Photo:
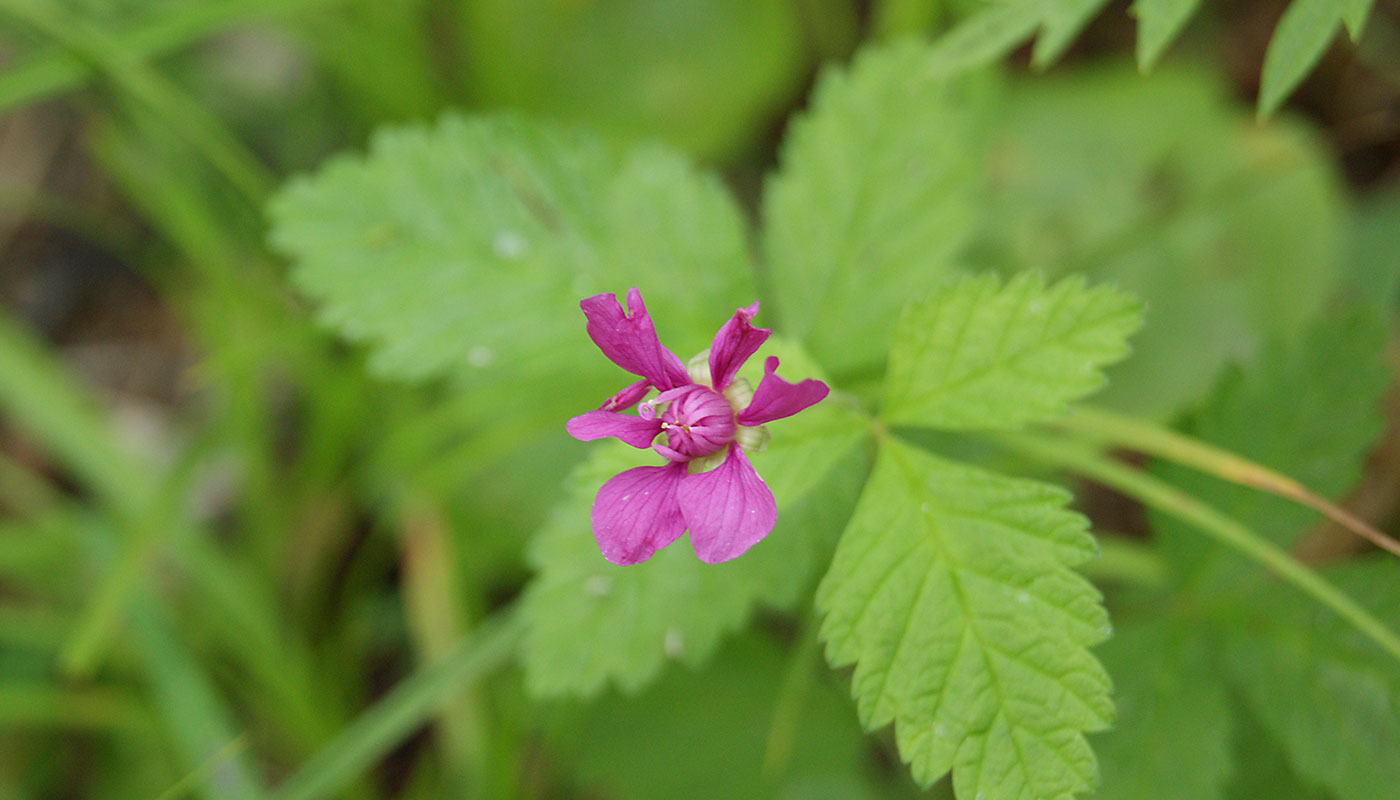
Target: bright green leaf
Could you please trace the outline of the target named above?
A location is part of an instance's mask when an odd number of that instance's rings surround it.
[[[1101,387],[1105,379],[1100,369],[1128,353],[1127,339],[1141,324],[1141,303],[1110,286],[1087,287],[1081,279],[1069,278],[1047,287],[1038,275],[1022,274],[1004,285],[994,276],[966,278],[908,306],[895,331],[886,384],[884,418],[893,423],[945,429],[1012,428],[1061,413],[1068,403]]]
[[[665,342],[684,357],[707,346],[709,337],[732,309],[753,299],[743,221],[720,183],[665,149],[648,145],[622,153],[579,131],[501,115],[469,118],[447,117],[434,128],[405,127],[378,134],[367,157],[341,157],[310,177],[292,181],[272,204],[273,242],[296,260],[295,281],[321,304],[322,316],[348,338],[373,344],[372,367],[385,376],[410,379],[449,374],[473,386],[489,387],[509,403],[501,382],[514,378],[556,379],[566,374],[579,394],[610,392],[621,376],[585,337],[578,299],[593,293],[640,287]]]
[[[866,50],[849,70],[830,69],[823,74],[810,109],[790,126],[781,159],[781,170],[770,180],[765,198],[763,249],[769,261],[769,276],[781,303],[777,317],[785,333],[803,341],[818,360],[832,372],[879,368],[898,309],[912,295],[916,296],[948,279],[954,253],[965,240],[977,209],[972,192],[979,170],[978,142],[984,140],[983,118],[992,94],[985,76],[952,80],[933,76],[928,68],[928,49],[911,40]]]
[[[1147,621],[1116,625],[1115,635],[1097,651],[1114,682],[1114,696],[1117,716],[1112,729],[1092,739],[1101,764],[1102,784],[1095,797],[1104,800],[1216,800],[1221,797],[1232,763],[1231,736],[1233,711],[1212,652],[1199,624],[1171,614]]]
[[[873,730],[894,721],[899,749],[918,782],[926,786],[951,770],[958,797],[1004,800],[1069,797],[1097,783],[1097,764],[1082,732],[1105,728],[1112,715],[1108,676],[1087,649],[1108,634],[1108,622],[1097,591],[1071,568],[1096,552],[1084,518],[1064,508],[1069,494],[1046,484],[1002,476],[943,460],[893,440],[886,442],[818,593],[829,662],[838,667],[854,663],[853,690],[862,724]]]
[[[1201,0],[1136,0],[1133,7],[1137,20],[1137,61],[1140,69],[1146,71],[1154,65],[1199,7]]]
[[[1371,315],[1359,313],[1317,323],[1302,339],[1270,343],[1252,368],[1229,371],[1205,404],[1185,420],[1185,432],[1289,475],[1324,497],[1335,497],[1356,481],[1362,457],[1381,432],[1379,404],[1392,375],[1382,356],[1387,332]],[[1287,548],[1320,518],[1315,512],[1273,495],[1224,482],[1180,466],[1162,464],[1153,468],[1159,476]],[[1183,579],[1228,564],[1241,564],[1199,535],[1166,515],[1150,511],[1153,528],[1174,568]],[[1216,576],[1227,585],[1231,577],[1224,572]]]
[[[1336,616],[1319,612],[1314,604],[1289,588],[1276,586],[1245,599],[1249,617],[1246,623],[1227,628],[1226,661],[1236,687],[1266,730],[1279,741],[1299,774],[1326,787],[1340,800],[1373,800],[1379,787],[1400,786],[1400,666]],[[1400,621],[1400,583],[1393,557],[1383,556],[1330,571],[1328,578],[1395,627]]]

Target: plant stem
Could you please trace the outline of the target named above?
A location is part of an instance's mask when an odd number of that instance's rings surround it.
[[[1398,661],[1400,657],[1400,637],[1352,599],[1265,538],[1210,506],[1152,476],[1086,449],[1081,444],[1032,434],[1001,434],[989,438],[1036,460],[1085,475],[1159,510],[1187,522],[1205,534],[1253,559],[1336,613]]]
[[[779,690],[766,743],[762,767],[762,779],[776,788],[789,763],[795,743],[801,715],[809,688],[815,675],[814,664],[819,651],[819,624],[814,610],[810,608],[802,615],[798,636],[791,653],[788,667]]]
[[[358,717],[287,780],[275,793],[276,800],[309,800],[333,795],[424,724],[464,689],[510,660],[524,631],[523,619],[513,607],[480,626],[439,661],[410,676]]]
[[[1313,492],[1292,478],[1231,452],[1160,426],[1090,407],[1081,407],[1052,424],[1092,440],[1109,443],[1182,464],[1231,482],[1277,495],[1311,508],[1377,546],[1400,558],[1400,544],[1349,512]]]

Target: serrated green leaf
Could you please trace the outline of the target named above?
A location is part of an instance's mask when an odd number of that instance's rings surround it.
[[[1314,603],[1285,587],[1274,587],[1243,599],[1249,621],[1224,629],[1226,662],[1237,689],[1265,729],[1278,739],[1299,775],[1323,785],[1340,800],[1372,800],[1379,787],[1400,786],[1400,666],[1336,616],[1319,612]],[[1400,572],[1392,556],[1383,556],[1330,571],[1327,577],[1394,627],[1400,623]]]
[[[1137,20],[1137,61],[1140,69],[1145,71],[1155,65],[1164,51],[1178,35],[1186,23],[1199,8],[1200,0],[1136,0],[1133,7]]]
[[[823,563],[853,505],[866,471],[867,456],[860,444],[865,438],[869,420],[832,397],[800,414],[768,425],[773,437],[766,451],[751,455],[752,463],[774,494],[780,512],[774,531],[744,556],[720,565],[705,565],[696,558],[686,538],[675,542],[642,564],[618,567],[604,561],[590,531],[589,512],[595,493],[606,479],[630,467],[659,462],[659,457],[619,444],[601,445],[571,479],[566,496],[532,544],[530,558],[539,572],[526,591],[523,610],[530,625],[523,651],[527,683],[533,693],[544,696],[594,694],[609,683],[632,692],[652,681],[668,658],[698,665],[708,658],[723,635],[743,625],[758,602],[788,608],[799,601],[819,563]],[[774,341],[749,362],[760,364],[766,353],[780,352],[780,373],[790,380],[809,374],[791,348]]]
[[[782,153],[780,171],[770,180],[764,200],[763,248],[769,263],[769,275],[781,304],[777,315],[785,333],[803,341],[818,360],[832,372],[879,367],[898,310],[909,297],[935,287],[952,273],[952,254],[964,242],[977,208],[971,191],[978,176],[978,142],[984,141],[983,117],[993,94],[986,75],[951,80],[930,74],[927,48],[915,42],[903,41],[866,50],[848,71],[832,68],[823,73],[810,110],[791,124]]]
[[[1387,332],[1369,313],[1357,312],[1339,319],[1318,322],[1301,339],[1270,343],[1252,368],[1230,370],[1203,406],[1187,418],[1182,427],[1187,433],[1291,476],[1324,497],[1335,497],[1356,481],[1362,456],[1381,432],[1380,401],[1392,375],[1382,356]],[[1290,548],[1318,517],[1315,512],[1267,493],[1230,484],[1180,466],[1160,464],[1153,467],[1156,474],[1282,546]],[[1198,579],[1204,571],[1215,571],[1215,579],[1228,586],[1234,569],[1246,568],[1241,561],[1168,516],[1152,510],[1149,520],[1166,556],[1181,580]]]
[[[1233,713],[1212,649],[1197,622],[1166,614],[1150,621],[1116,625],[1114,636],[1096,651],[1113,680],[1117,717],[1111,730],[1092,738],[1101,765],[1102,785],[1095,797],[1101,800],[1215,800],[1221,797],[1230,772]]]
[[[883,442],[875,468],[817,594],[829,662],[838,667],[854,663],[853,690],[862,723],[872,730],[894,721],[899,750],[919,783],[927,786],[951,770],[958,797],[991,800],[1061,799],[1091,789],[1097,781],[1096,763],[1082,732],[1104,728],[1112,717],[1108,676],[1087,649],[1108,634],[1107,618],[1096,589],[1071,569],[1096,552],[1084,518],[1064,507],[1070,496],[1055,486],[1007,477],[943,460],[893,440]]]
[[[365,157],[340,157],[314,175],[290,182],[271,205],[273,243],[295,260],[295,282],[321,304],[322,317],[348,338],[373,345],[371,367],[383,375],[404,380],[447,375],[474,386],[490,387],[509,402],[501,383],[516,379],[569,376],[579,393],[605,391],[618,375],[583,334],[578,300],[587,294],[640,287],[666,344],[685,356],[706,346],[719,320],[752,297],[744,225],[731,199],[714,176],[696,172],[680,157],[657,145],[618,151],[577,130],[506,115],[448,117],[433,127],[412,126],[380,132]]]
[[[1311,70],[1324,53],[1340,27],[1351,0],[1292,0],[1279,22],[1270,40],[1264,59],[1260,81],[1258,108],[1260,116],[1270,116]]]
[[[1051,279],[1080,273],[1097,282],[1111,282],[1141,297],[1148,309],[1148,324],[1133,341],[1133,357],[1109,370],[1109,384],[1098,403],[1140,414],[1167,416],[1206,393],[1224,363],[1252,358],[1267,337],[1297,335],[1326,303],[1338,276],[1343,205],[1332,161],[1309,131],[1283,119],[1262,128],[1228,101],[1216,76],[1200,71],[1161,68],[1149,81],[1127,66],[1065,70],[1013,85],[992,141],[986,175],[987,212],[979,218],[980,231],[964,253],[968,267],[1004,272],[1042,271]]]
[[[1081,278],[1069,278],[1047,287],[1039,275],[1023,273],[1005,284],[991,275],[963,279],[907,306],[896,329],[885,386],[884,418],[893,423],[944,429],[1009,428],[1062,413],[1068,403],[1097,389],[1105,382],[1101,369],[1128,353],[1127,339],[1141,324],[1141,303],[1110,286],[1087,287]]]

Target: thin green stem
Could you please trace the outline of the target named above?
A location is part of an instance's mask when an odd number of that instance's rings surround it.
[[[1084,564],[1078,570],[1094,581],[1109,582],[1148,587],[1164,587],[1167,583],[1167,565],[1155,549],[1144,543],[1119,536],[1099,536],[1100,555]]]
[[[1359,604],[1265,538],[1210,506],[1156,478],[1085,448],[1078,443],[1030,434],[1003,434],[992,437],[995,441],[1038,461],[1082,474],[1190,524],[1205,534],[1253,559],[1333,611],[1400,662],[1400,637]]]
[[[333,795],[423,725],[464,689],[509,662],[524,631],[522,617],[512,608],[480,626],[441,660],[406,679],[348,726],[280,787],[274,795],[275,800],[310,800]]]
[[[110,79],[126,96],[155,115],[198,151],[256,208],[260,208],[273,183],[272,175],[217,119],[144,64],[130,59],[117,42],[80,20],[59,14],[44,4],[28,0],[4,0],[0,7]]]
[[[819,623],[813,610],[809,608],[802,618],[797,641],[792,650],[788,667],[775,704],[762,764],[762,776],[764,781],[775,786],[787,769],[794,748],[802,712],[809,689],[816,673],[817,658],[820,648]]]
[[[1237,454],[1157,425],[1090,407],[1082,407],[1051,424],[1092,441],[1109,443],[1182,464],[1231,482],[1277,495],[1314,509],[1333,521],[1396,556],[1400,556],[1400,544],[1350,513],[1307,488],[1298,481]]]

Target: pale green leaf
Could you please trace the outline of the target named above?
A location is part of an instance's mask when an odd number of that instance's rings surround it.
[[[1097,591],[1071,568],[1096,552],[1084,518],[1064,507],[1070,497],[1060,488],[954,464],[890,439],[882,443],[876,466],[817,594],[829,662],[837,667],[854,663],[853,690],[862,724],[873,730],[894,721],[899,749],[919,783],[927,786],[951,770],[958,797],[1006,800],[1072,797],[1097,783],[1097,764],[1082,733],[1106,727],[1112,715],[1108,676],[1087,649],[1108,634],[1108,621]]]
[[[799,601],[819,564],[826,561],[842,524],[850,513],[866,470],[867,457],[861,444],[869,421],[833,397],[793,417],[768,424],[772,439],[765,452],[753,454],[750,461],[775,495],[779,520],[770,535],[741,557],[719,565],[707,565],[696,559],[686,536],[637,565],[617,566],[604,561],[590,531],[589,512],[595,493],[607,478],[633,466],[662,463],[659,456],[615,443],[591,445],[595,453],[572,478],[564,498],[532,544],[530,555],[538,573],[527,589],[523,607],[530,626],[523,652],[527,683],[536,695],[588,695],[610,683],[631,692],[650,682],[669,658],[697,665],[708,658],[723,635],[744,625],[757,603],[790,607]],[[792,348],[775,341],[750,360],[751,367],[772,351],[781,354],[780,374],[790,380],[810,374]]]
[[[1042,270],[1050,279],[1079,273],[1096,282],[1111,282],[1140,297],[1148,308],[1146,328],[1133,340],[1133,357],[1110,370],[1108,388],[1097,402],[1142,414],[1167,416],[1206,393],[1225,362],[1250,359],[1269,335],[1297,335],[1323,306],[1337,280],[1343,216],[1340,189],[1330,157],[1308,131],[1283,119],[1264,127],[1231,105],[1217,77],[1201,71],[1161,69],[1149,80],[1125,66],[1062,71],[1013,85],[991,145],[985,184],[988,211],[978,219],[980,230],[964,254],[969,267],[1007,272]]]
[[[1101,800],[1216,800],[1221,797],[1232,764],[1231,737],[1233,711],[1212,650],[1198,622],[1169,614],[1151,620],[1117,625],[1114,636],[1096,651],[1114,682],[1114,695],[1117,717],[1111,730],[1092,738],[1101,765],[1102,785],[1095,797]]]
[[[1270,343],[1252,368],[1229,371],[1203,406],[1185,420],[1184,430],[1195,437],[1237,453],[1290,476],[1324,497],[1337,497],[1357,480],[1362,457],[1381,432],[1380,402],[1392,374],[1383,358],[1386,330],[1368,313],[1356,313],[1337,319],[1319,321],[1301,339]],[[1290,548],[1319,517],[1315,512],[1267,493],[1231,484],[1183,467],[1163,464],[1153,467],[1156,474],[1282,546]],[[1179,577],[1199,579],[1203,570],[1220,570],[1226,564],[1245,569],[1241,561],[1166,514],[1150,512],[1153,529]],[[1226,586],[1232,579],[1228,571],[1215,576]]]
[[[1349,0],[1293,0],[1280,19],[1265,54],[1260,81],[1258,104],[1260,116],[1271,115],[1303,79],[1323,55],[1342,23],[1343,15],[1347,13]]]
[[[777,318],[785,333],[801,340],[821,363],[834,372],[879,368],[898,309],[911,297],[944,282],[952,270],[952,255],[965,242],[977,208],[972,192],[979,170],[978,142],[984,141],[984,113],[992,96],[986,76],[954,80],[933,76],[927,68],[928,50],[916,42],[902,41],[865,51],[848,71],[834,68],[823,73],[810,110],[791,124],[781,156],[781,169],[769,183],[765,197],[763,249],[769,262],[769,276],[780,301]]]
[[[1248,620],[1227,628],[1226,661],[1237,688],[1265,729],[1277,739],[1300,775],[1325,787],[1340,800],[1373,800],[1379,787],[1400,787],[1400,666],[1340,619],[1317,609],[1314,603],[1288,588],[1277,586],[1244,599]],[[1383,556],[1330,571],[1328,578],[1395,627],[1400,621],[1400,568],[1391,556]]]
[[[619,376],[585,336],[577,301],[589,294],[640,287],[665,343],[684,357],[707,346],[710,334],[733,308],[753,300],[743,221],[721,184],[663,148],[645,145],[622,153],[579,131],[506,115],[447,118],[434,127],[409,126],[379,133],[366,157],[339,157],[311,176],[291,182],[271,205],[273,244],[294,258],[296,282],[320,304],[323,318],[348,338],[372,344],[372,367],[383,376],[411,379],[447,374],[474,386],[491,387],[508,404],[502,381],[568,375],[579,395],[605,391]]]
[[[1154,65],[1199,7],[1201,0],[1136,0],[1133,7],[1137,20],[1137,61],[1140,69],[1146,71]]]
[[[1068,403],[1099,388],[1104,383],[1102,368],[1128,353],[1127,339],[1141,324],[1141,303],[1110,286],[1087,287],[1081,279],[1069,278],[1047,287],[1037,274],[1022,274],[1004,285],[994,276],[966,278],[911,304],[900,318],[891,352],[886,383],[884,418],[893,423],[945,429],[1009,428],[1062,413]]]

